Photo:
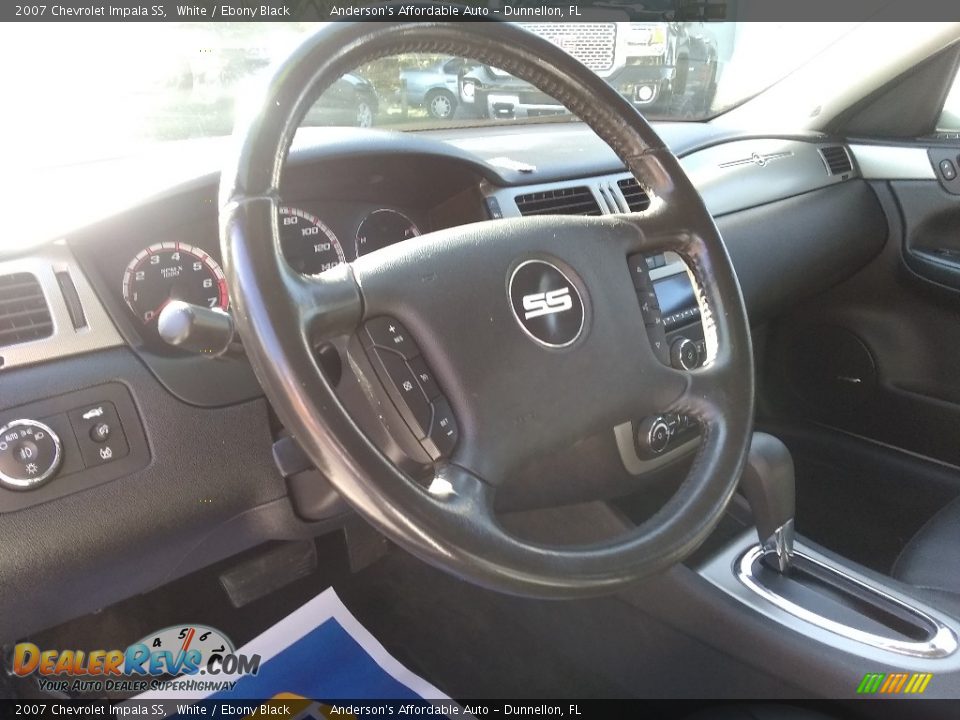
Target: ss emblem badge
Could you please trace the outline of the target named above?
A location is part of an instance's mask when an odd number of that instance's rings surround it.
[[[567,311],[573,308],[573,303],[568,286],[563,288],[542,293],[535,293],[523,296],[522,304],[525,311],[524,318],[527,320],[545,315]]]
[[[524,332],[539,344],[552,348],[562,348],[573,344],[582,333],[585,317],[584,305],[577,287],[565,273],[552,263],[542,260],[529,260],[521,263],[513,270],[509,282],[509,298],[514,315]]]

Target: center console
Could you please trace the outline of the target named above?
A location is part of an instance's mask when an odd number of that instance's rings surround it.
[[[631,269],[643,316],[654,351],[663,363],[682,370],[692,370],[710,361],[693,281],[684,262],[674,253],[663,253],[631,260]],[[614,429],[620,456],[625,468],[633,475],[642,475],[683,456],[695,448],[700,434],[699,426],[693,418],[678,413],[667,413],[643,418],[619,425]]]

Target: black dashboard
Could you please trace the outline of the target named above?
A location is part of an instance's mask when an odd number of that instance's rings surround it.
[[[211,171],[67,236],[66,242],[0,264],[0,273],[29,272],[42,284],[54,319],[52,336],[0,349],[0,424],[35,410],[45,418],[64,416],[61,432],[85,447],[69,414],[111,400],[128,447],[127,462],[109,473],[77,462],[77,484],[54,478],[39,495],[0,488],[0,540],[9,550],[0,555],[0,607],[13,609],[0,620],[0,634],[5,640],[146,590],[265,540],[312,536],[343,523],[343,505],[330,501],[330,486],[311,467],[290,467],[275,455],[284,435],[243,356],[211,359],[171,348],[155,332],[155,316],[170,297],[229,311],[228,291],[221,283],[217,209],[217,175]],[[616,157],[580,125],[546,125],[408,134],[330,128],[300,141],[293,151],[281,191],[283,208],[278,218],[285,257],[294,269],[309,275],[394,242],[429,242],[430,231],[527,213],[532,206],[560,213],[574,197],[590,215],[629,212],[642,200]],[[659,128],[700,190],[728,244],[754,326],[851,275],[877,253],[886,238],[886,220],[849,147],[826,136],[742,137],[707,125],[675,124]],[[664,314],[668,341],[703,339],[692,286],[679,258],[663,256],[646,259]],[[690,453],[697,433],[678,434],[678,444],[651,463],[622,442],[631,429],[613,428],[595,441],[608,470],[622,474],[624,488],[635,487],[635,477],[665,472]],[[556,482],[568,469],[556,458],[550,473],[534,473],[515,503],[530,506],[542,489],[538,474],[568,489],[555,502],[576,502],[578,486]],[[16,602],[27,581],[53,589],[42,608]],[[59,273],[66,273],[76,292],[86,325],[75,324]],[[838,146],[848,161],[838,169],[826,160]],[[70,549],[61,547],[63,525],[75,528]]]

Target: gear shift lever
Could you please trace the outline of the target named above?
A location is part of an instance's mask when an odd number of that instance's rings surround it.
[[[794,465],[788,449],[777,437],[758,432],[753,435],[746,468],[739,486],[750,504],[766,563],[783,574],[790,567],[793,554],[795,503]]]

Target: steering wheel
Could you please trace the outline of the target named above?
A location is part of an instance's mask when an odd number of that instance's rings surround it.
[[[514,594],[542,597],[569,597],[604,594],[678,562],[698,547],[717,523],[741,477],[752,430],[754,376],[749,327],[737,278],[716,226],[680,164],[634,107],[590,70],[552,44],[516,26],[503,23],[335,23],[310,36],[275,72],[260,110],[238,133],[236,150],[221,179],[220,210],[223,257],[238,330],[256,374],[279,417],[347,501],[383,534],[429,563],[481,585]],[[277,221],[281,172],[295,131],[313,99],[343,74],[372,59],[409,51],[464,56],[498,67],[548,93],[581,119],[614,150],[653,200],[643,213],[592,217],[547,216],[489,221],[432,233],[378,251],[315,276],[298,275],[282,258]],[[494,496],[524,463],[626,421],[666,412],[681,412],[698,419],[703,436],[687,476],[671,499],[653,516],[622,537],[594,544],[551,546],[525,541],[504,530],[494,514]],[[353,420],[313,357],[317,338],[352,336],[380,315],[397,320],[408,330],[443,387],[459,426],[459,440],[450,455],[435,464],[435,477],[428,489],[394,464]],[[710,359],[695,371],[678,371],[660,361],[649,343],[627,257],[670,250],[680,254],[694,276]]]

